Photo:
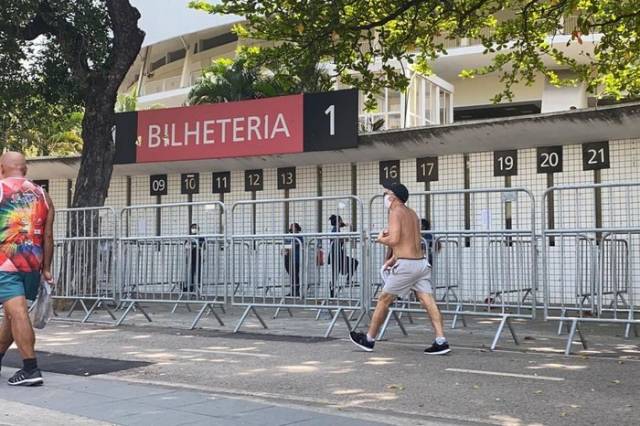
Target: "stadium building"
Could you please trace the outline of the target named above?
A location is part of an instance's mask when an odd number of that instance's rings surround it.
[[[563,185],[594,185],[640,181],[640,103],[598,105],[583,87],[553,87],[541,77],[532,86],[515,86],[513,102],[493,104],[489,101],[502,87],[495,75],[465,80],[458,77],[461,70],[488,64],[489,58],[477,39],[448,40],[448,53],[434,62],[435,75],[410,74],[411,83],[405,94],[389,89],[378,95],[377,111],[364,111],[361,95],[350,89],[327,95],[303,95],[212,106],[183,107],[190,90],[212,59],[233,56],[238,45],[256,41],[238,39],[230,30],[242,17],[216,17],[187,9],[185,0],[138,0],[148,38],[120,90],[125,94],[137,89],[139,112],[122,115],[115,139],[123,138],[106,203],[117,210],[130,206],[223,202],[227,208],[238,202],[238,216],[227,224],[243,234],[283,234],[294,221],[307,233],[331,233],[330,215],[342,216],[353,232],[374,232],[384,226],[385,216],[381,206],[381,183],[397,181],[406,185],[412,193],[435,191],[437,196],[414,196],[409,202],[437,233],[443,231],[442,248],[457,247],[439,272],[448,292],[452,281],[476,275],[502,283],[501,290],[462,294],[459,299],[474,299],[482,304],[505,298],[512,282],[518,292],[513,300],[518,310],[535,285],[535,245],[541,230],[598,228],[613,223],[620,227],[639,226],[636,213],[640,200],[637,188],[586,188],[544,196],[548,188]],[[546,237],[538,252],[551,250],[557,260],[546,266],[559,303],[588,304],[605,293],[618,315],[618,303],[626,303],[638,270],[632,252],[638,244],[637,235],[611,238],[605,251],[594,251],[604,241],[601,234],[560,244],[564,234]],[[212,209],[192,207],[187,214],[152,215],[128,224],[127,230],[152,235],[187,234],[192,223],[201,224],[201,232],[223,232],[224,221],[211,221]],[[30,177],[45,182],[57,207],[69,207],[79,163],[79,158],[42,158],[29,161]],[[563,33],[554,36],[551,43],[579,58],[600,38],[597,34],[583,37],[583,43],[567,45],[573,24],[568,20]],[[267,201],[314,197],[336,198],[334,202],[297,208]],[[458,256],[483,234],[483,242],[465,264]],[[264,277],[281,268],[280,259],[262,267]],[[373,122],[385,120],[380,131],[370,132]],[[605,289],[597,292],[591,287],[596,281]],[[216,222],[217,229],[205,229],[207,224]],[[485,239],[493,229],[502,232]]]

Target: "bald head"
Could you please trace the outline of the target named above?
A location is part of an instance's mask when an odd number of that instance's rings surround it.
[[[26,176],[27,170],[27,165],[25,156],[21,153],[9,151],[3,154],[0,158],[0,171],[3,178],[16,177],[22,177]]]

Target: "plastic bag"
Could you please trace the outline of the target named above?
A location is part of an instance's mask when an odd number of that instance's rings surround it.
[[[39,288],[37,297],[32,310],[31,311],[31,321],[34,328],[39,329],[43,329],[49,320],[53,315],[52,288],[50,284],[46,282],[42,282]]]

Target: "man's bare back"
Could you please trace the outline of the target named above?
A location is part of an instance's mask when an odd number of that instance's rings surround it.
[[[398,232],[399,236],[399,240],[390,242],[389,246],[392,251],[394,258],[417,259],[424,257],[421,245],[420,222],[418,216],[412,209],[402,205],[397,205],[389,212],[389,222],[390,226],[388,232]],[[397,229],[391,230],[392,222]]]

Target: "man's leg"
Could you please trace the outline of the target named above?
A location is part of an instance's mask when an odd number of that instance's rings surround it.
[[[426,311],[430,319],[436,335],[436,338],[444,338],[444,330],[443,319],[439,309],[432,294],[420,292],[416,292],[416,296],[419,300]]]
[[[4,302],[4,307],[5,313],[10,319],[10,330],[17,347],[23,360],[30,359],[35,359],[35,353],[34,349],[35,343],[35,335],[28,314],[28,310],[26,300],[24,296],[19,296]]]
[[[427,347],[424,352],[427,355],[443,355],[449,353],[451,350],[448,342],[444,334],[443,319],[432,293],[422,292],[416,291],[416,295],[429,316],[436,335],[435,339],[431,346]]]
[[[11,331],[11,321],[9,317],[5,313],[5,316],[0,326],[0,354],[4,354],[9,348],[13,342],[13,337]]]
[[[11,323],[9,318],[5,312],[4,318],[0,326],[0,368],[1,366],[2,360],[6,352],[9,348],[13,342],[13,339],[11,331]]]
[[[372,352],[375,344],[375,339],[377,336],[380,328],[385,320],[389,310],[389,306],[393,303],[396,297],[394,294],[388,293],[383,291],[378,299],[370,325],[367,333],[352,331],[350,333],[350,338],[353,343],[362,349],[368,352]]]
[[[376,338],[380,329],[386,318],[389,310],[389,306],[395,301],[396,297],[397,296],[383,291],[378,299],[374,313],[368,329],[367,337],[371,340]]]
[[[38,367],[34,349],[35,343],[35,336],[28,313],[26,300],[24,296],[18,296],[9,300],[4,303],[5,314],[10,317],[11,328],[11,332],[23,360],[23,368],[17,372],[8,381],[9,385],[15,386],[20,385],[27,386],[42,385],[43,381],[40,371]]]

